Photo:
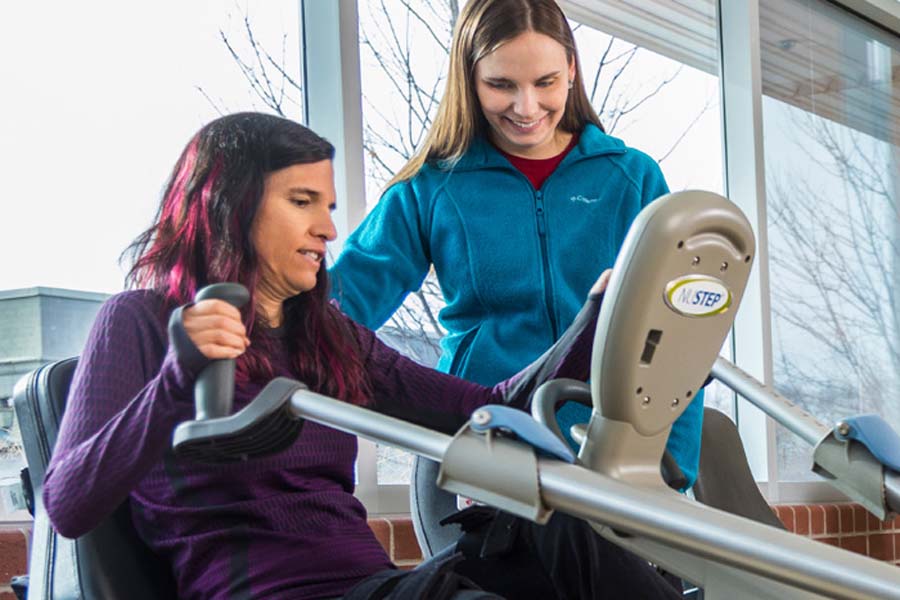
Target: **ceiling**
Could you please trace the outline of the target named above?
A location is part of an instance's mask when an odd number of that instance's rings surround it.
[[[760,53],[763,94],[900,146],[900,37],[853,16],[842,9],[821,0],[760,0]],[[718,74],[716,0],[561,0],[570,18],[708,73]]]

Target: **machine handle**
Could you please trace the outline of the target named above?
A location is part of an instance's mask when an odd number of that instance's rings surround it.
[[[567,442],[558,424],[556,414],[560,407],[567,401],[577,402],[585,406],[594,408],[590,386],[584,382],[572,379],[561,378],[548,381],[543,384],[535,391],[532,401],[531,412],[535,420],[549,428],[562,441]],[[680,490],[687,486],[688,480],[669,451],[665,448],[661,461],[660,468],[662,477],[666,484],[673,489]]]
[[[196,420],[200,421],[231,415],[233,404],[235,365],[235,359],[218,359],[212,361],[205,367],[196,380],[194,393],[195,399]],[[225,301],[239,309],[249,301],[249,292],[243,285],[235,283],[218,283],[204,287],[196,293],[194,301],[216,299]]]

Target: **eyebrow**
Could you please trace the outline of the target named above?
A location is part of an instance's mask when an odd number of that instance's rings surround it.
[[[512,82],[512,80],[504,77],[484,77],[483,80],[487,82]],[[553,71],[555,72],[548,73],[537,78],[535,81],[539,81],[553,77],[559,76],[562,71]]]
[[[317,191],[309,188],[300,187],[289,188],[288,193],[291,194],[305,194],[316,197],[320,197],[320,193]]]

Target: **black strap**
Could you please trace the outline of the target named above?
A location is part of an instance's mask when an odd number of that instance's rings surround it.
[[[403,577],[409,573],[395,569],[389,569],[377,573],[363,580],[342,596],[342,600],[383,600],[391,593]]]
[[[458,523],[461,527],[463,534],[458,543],[457,550],[464,554],[466,558],[475,560],[503,556],[515,548],[521,522],[519,517],[491,507],[475,505],[451,515],[442,520],[440,524]]]
[[[439,521],[440,526],[444,526],[450,524],[459,524],[463,532],[473,531],[492,521],[499,509],[478,504],[474,504],[466,508],[452,514]]]

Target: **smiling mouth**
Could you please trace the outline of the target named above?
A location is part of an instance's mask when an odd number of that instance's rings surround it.
[[[524,132],[529,132],[534,130],[541,124],[545,117],[534,120],[526,121],[520,121],[507,117],[503,117],[506,121],[513,125],[514,129]]]
[[[324,258],[324,254],[322,253],[310,250],[302,250],[298,252],[304,256],[315,262],[320,264]]]

